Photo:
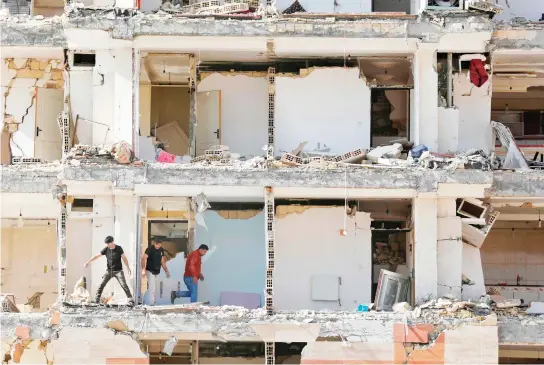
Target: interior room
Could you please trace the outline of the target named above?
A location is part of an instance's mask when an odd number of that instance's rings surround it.
[[[191,93],[189,86],[190,76],[189,55],[183,54],[156,54],[150,53],[141,58],[140,85],[139,89],[140,113],[140,148],[143,158],[154,160],[154,144],[162,142],[167,152],[181,157],[189,154],[190,116]]]
[[[514,52],[502,51],[493,54],[493,67],[494,71],[493,78],[492,111],[491,119],[504,124],[510,129],[517,143],[527,158],[531,159],[535,158],[535,154],[542,151],[544,147],[544,65],[542,61],[544,53],[540,52]],[[505,153],[498,140],[496,144],[497,154],[501,155]]]
[[[407,57],[364,57],[359,59],[359,65],[362,76],[371,87],[370,136],[371,136],[370,145],[372,147],[389,144],[391,141],[403,138],[409,139],[410,123],[410,107],[411,89],[413,89],[412,60]]]
[[[198,302],[209,302],[211,306],[226,305],[236,305],[252,309],[262,307],[265,275],[264,217],[262,203],[232,203],[210,202],[211,207],[203,213],[201,217],[192,219],[187,198],[164,198],[146,198],[144,203],[147,213],[142,219],[142,252],[147,248],[154,236],[162,238],[167,260],[166,264],[172,276],[167,279],[163,269],[158,276],[156,299],[156,305],[170,305],[170,291],[175,290],[186,290],[183,280],[187,255],[204,243],[210,249],[202,259],[202,273],[205,279],[198,284]],[[142,298],[145,299],[147,294],[147,280],[142,278],[141,287]],[[189,298],[177,298],[175,304],[189,303]]]
[[[325,200],[298,200],[296,201],[276,201],[276,224],[274,286],[274,304],[276,308],[285,310],[312,309],[318,310],[325,309],[337,310],[356,309],[360,305],[368,305],[374,301],[381,269],[391,271],[402,276],[407,276],[413,266],[409,217],[411,210],[410,200],[380,200],[349,201],[346,210],[345,201]],[[410,292],[403,300],[410,302]]]
[[[178,341],[173,350],[171,355],[164,354],[164,345],[166,341],[160,340],[146,340],[141,342],[141,350],[150,354],[150,364],[193,364],[197,363],[202,364],[262,364],[265,359],[265,344],[261,341],[257,342],[225,341],[220,342],[206,341]],[[277,342],[275,345],[275,364],[300,364],[302,350],[307,343],[285,343]]]
[[[540,203],[528,204],[523,207],[523,202],[513,202],[507,203],[501,202],[502,207],[496,208],[501,212],[498,220],[490,230],[480,250],[486,289],[495,288],[500,295],[506,298],[522,299],[527,304],[533,301],[544,301],[544,295],[544,254],[542,248],[542,243],[544,239],[544,206]],[[503,206],[510,203],[512,206]]]
[[[57,284],[58,273],[56,231],[56,219],[11,219],[3,218],[1,222],[1,263],[2,271],[0,292],[4,295],[22,312],[41,312],[46,311],[56,301],[58,289]]]

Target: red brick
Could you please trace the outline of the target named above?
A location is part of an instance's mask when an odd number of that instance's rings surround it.
[[[444,364],[444,354],[445,344],[432,344],[434,345],[427,349],[418,349],[414,350],[409,354],[407,364],[424,364],[435,365]]]
[[[396,323],[393,328],[394,340],[395,343],[429,343],[429,332],[434,331],[434,326],[427,324],[419,324],[414,326],[401,324],[402,323]]]

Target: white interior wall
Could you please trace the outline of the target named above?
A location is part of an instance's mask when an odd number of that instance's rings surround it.
[[[303,141],[309,142],[304,149],[309,151],[326,146],[330,148],[330,152],[340,154],[359,148],[368,148],[370,144],[370,89],[360,77],[358,68],[318,68],[310,70],[310,74],[304,77],[282,76],[276,77],[275,144],[276,154],[281,154],[286,151],[291,152]]]
[[[415,274],[413,286],[414,286],[416,304],[427,301],[430,298],[436,298],[437,294],[438,270],[438,256],[437,239],[438,235],[437,228],[438,224],[437,219],[437,199],[433,198],[416,198],[413,202],[414,232],[414,256]]]
[[[70,98],[70,102],[72,118],[75,122],[77,116],[86,120],[94,120],[93,111],[93,72],[91,68],[83,68],[73,67],[69,72]],[[93,143],[93,124],[91,123],[80,120],[77,125],[77,135],[79,143],[89,145]],[[100,125],[96,128],[102,128]]]
[[[132,145],[133,139],[133,82],[133,55],[132,44],[130,43],[130,48],[116,48],[114,51],[114,104],[113,115],[114,137],[114,142],[125,141]],[[124,3],[131,8],[134,6],[134,0],[124,0],[116,1],[114,6],[120,6]]]
[[[414,117],[411,121],[414,127],[411,138],[416,144],[424,144],[432,151],[438,150],[439,131],[438,120],[438,92],[438,75],[436,71],[436,50],[434,46],[425,47],[421,46],[415,54],[414,61]]]
[[[477,301],[480,297],[486,293],[484,279],[483,267],[481,258],[480,249],[468,244],[463,243],[462,253],[463,257],[463,261],[462,266],[463,274],[473,281],[475,285],[463,285],[462,300],[466,300]]]
[[[268,134],[268,85],[266,77],[252,77],[244,75],[226,75],[215,73],[204,78],[198,85],[198,92],[221,90],[221,143],[230,146],[230,150],[241,155],[263,155],[262,147],[267,144]]]
[[[339,235],[344,226],[345,207],[314,207],[282,216],[284,207],[279,206],[276,211],[275,265],[274,276],[274,303],[276,308],[284,310],[313,309],[356,309],[358,304],[371,302],[371,283],[372,257],[371,248],[370,213],[358,212],[355,218],[347,218],[347,236]],[[312,301],[311,296],[311,280],[314,275],[328,275],[341,277],[340,294],[340,304],[336,301]]]
[[[96,51],[96,63],[93,69],[93,121],[96,122],[93,126],[93,136],[92,140],[94,145],[111,144],[114,140],[114,131],[115,79],[114,75],[115,69],[115,61],[113,51],[109,49],[100,49]]]
[[[460,122],[459,124],[460,113],[458,108],[452,108],[438,107],[438,136],[439,140],[438,145],[438,153],[454,153],[458,151],[459,137],[459,130]]]
[[[28,223],[22,227],[1,228],[1,260],[2,264],[1,293],[15,293],[16,304],[26,304],[29,298],[36,292],[44,292],[40,299],[40,309],[46,309],[57,300],[57,285],[58,271],[56,241],[56,231],[54,222],[51,226],[33,226]]]
[[[93,235],[93,223],[91,219],[72,219],[67,219],[66,231],[67,229],[67,248],[66,252],[67,272],[67,290],[68,294],[71,294],[75,284],[84,274],[85,269],[84,266],[85,262],[96,253],[92,251]],[[92,286],[92,276],[86,276],[87,286],[88,291]]]
[[[458,144],[457,151],[461,152],[473,148],[481,149],[487,153],[491,152],[493,146],[492,133],[492,129],[490,125],[491,113],[491,77],[485,84],[478,88],[467,79],[467,73],[463,73],[454,75],[453,80],[454,87],[453,100],[453,104],[459,111]]]

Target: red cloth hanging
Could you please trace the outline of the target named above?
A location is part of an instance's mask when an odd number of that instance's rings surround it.
[[[472,59],[470,63],[470,80],[475,86],[480,87],[487,82],[489,77],[485,69],[483,61],[480,59]]]

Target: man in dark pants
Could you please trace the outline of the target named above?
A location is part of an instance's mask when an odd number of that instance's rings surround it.
[[[116,245],[112,236],[107,236],[104,241],[107,246],[98,254],[94,256],[85,263],[85,267],[88,267],[90,263],[103,256],[106,256],[107,260],[107,271],[105,274],[96,294],[95,301],[96,303],[100,303],[102,293],[107,283],[114,277],[115,277],[121,286],[129,300],[129,305],[134,305],[134,301],[124,275],[121,258],[125,265],[129,276],[131,275],[131,271],[129,267],[128,261],[121,246]]]

